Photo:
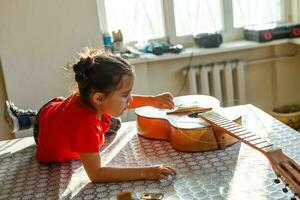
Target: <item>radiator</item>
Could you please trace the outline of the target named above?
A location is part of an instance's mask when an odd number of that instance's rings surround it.
[[[244,74],[245,62],[236,60],[234,61],[230,61],[208,64],[189,67],[186,69],[185,74],[187,75],[188,89],[189,94],[200,94],[213,96],[220,100],[221,104],[224,106],[231,106],[246,103],[245,84],[245,78]]]

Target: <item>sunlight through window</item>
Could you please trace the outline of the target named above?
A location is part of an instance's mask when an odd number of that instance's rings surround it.
[[[282,4],[281,0],[233,0],[233,7],[234,23],[234,27],[236,28],[254,24],[260,24],[273,22],[277,22],[281,20],[282,20]]]
[[[175,15],[176,33],[177,36],[189,35],[194,34],[208,32],[213,32],[220,31],[223,27],[222,18],[223,20],[222,13],[221,0],[209,0],[211,1],[203,0],[192,0],[186,1],[178,0],[174,0],[174,11]]]
[[[114,0],[105,0],[105,6],[107,22],[108,30],[110,33],[114,30],[121,30],[123,34],[124,41],[142,41],[150,39],[163,37],[165,33],[164,32],[162,9],[160,0],[153,0],[149,1],[145,0],[128,0],[124,1]]]

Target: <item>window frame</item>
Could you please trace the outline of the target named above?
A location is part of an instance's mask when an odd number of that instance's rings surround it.
[[[150,39],[150,41],[167,41],[173,44],[181,44],[185,47],[190,47],[195,45],[193,39],[193,35],[177,36],[176,33],[175,21],[174,8],[174,0],[161,0],[161,4],[163,19],[165,37],[157,38]],[[224,42],[228,42],[232,41],[243,40],[244,38],[243,32],[243,28],[234,28],[233,15],[233,9],[232,0],[223,0],[222,3],[223,28],[220,32],[222,34]],[[106,16],[105,4],[105,0],[97,0],[98,20],[99,18],[100,31],[103,33],[108,32]],[[292,10],[293,6],[291,2],[285,0],[281,0],[282,8],[282,21],[293,21]],[[125,43],[128,45],[133,44],[138,41],[132,41]],[[299,18],[299,16],[296,17]]]

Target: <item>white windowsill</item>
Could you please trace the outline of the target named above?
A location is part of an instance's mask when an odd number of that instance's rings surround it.
[[[172,59],[176,59],[190,57],[191,55],[196,56],[215,54],[244,50],[255,48],[265,47],[278,45],[283,44],[288,44],[288,43],[300,45],[300,38],[295,38],[297,39],[285,39],[275,40],[270,42],[260,43],[252,41],[243,40],[231,42],[224,43],[218,48],[203,48],[193,47],[184,49],[181,53],[177,54],[166,53],[160,56],[157,56],[153,54],[144,54],[145,57],[143,57],[132,59],[128,59],[128,60],[131,64],[135,64],[151,62],[163,61]]]

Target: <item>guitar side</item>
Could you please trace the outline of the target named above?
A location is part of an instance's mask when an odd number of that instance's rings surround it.
[[[164,140],[169,141],[174,149],[181,151],[193,152],[214,150],[218,149],[217,142],[213,131],[211,127],[202,125],[198,123],[198,127],[188,128],[179,128],[175,125],[169,122],[167,118],[164,119],[160,118],[149,118],[137,115],[137,126],[138,134],[141,136],[152,139]]]

